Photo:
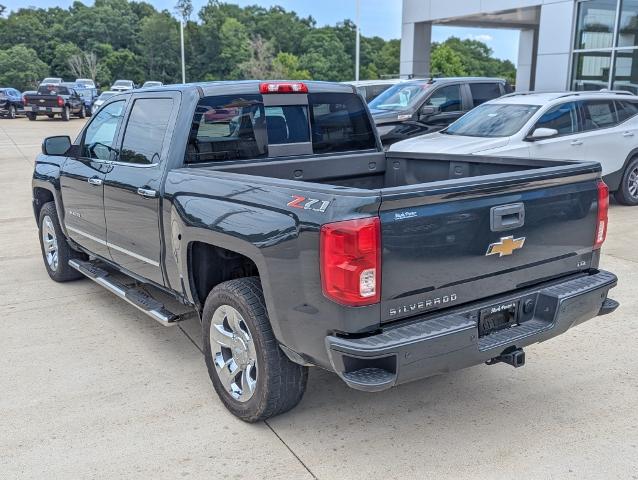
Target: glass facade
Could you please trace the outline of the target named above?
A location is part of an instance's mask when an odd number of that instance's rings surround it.
[[[580,0],[577,5],[576,25],[573,52],[571,88],[575,90],[598,90],[605,88],[630,91],[638,94],[638,0]]]

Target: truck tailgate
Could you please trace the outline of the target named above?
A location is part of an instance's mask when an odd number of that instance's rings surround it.
[[[420,186],[384,189],[380,211],[382,243],[382,280],[381,321],[386,322],[460,304],[525,287],[549,279],[589,269],[594,255],[593,245],[597,224],[598,180],[599,172],[590,164],[545,168],[533,171],[432,183]]]

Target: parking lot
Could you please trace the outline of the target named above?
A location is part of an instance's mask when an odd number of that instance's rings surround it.
[[[0,347],[3,364],[0,375],[0,478],[292,478],[348,479],[405,478],[504,478],[522,475],[526,478],[638,478],[638,347],[636,342],[638,295],[638,209],[612,204],[608,240],[603,248],[602,267],[617,273],[620,282],[610,295],[622,304],[614,314],[590,321],[553,340],[527,349],[527,365],[519,370],[505,365],[479,366],[372,394],[349,390],[336,375],[311,369],[308,391],[297,409],[262,424],[248,425],[230,415],[213,391],[201,354],[198,322],[167,329],[88,280],[58,285],[49,279],[43,266],[31,205],[30,176],[43,136],[78,133],[84,121],[39,120],[33,123],[24,118],[0,121],[0,303],[3,307]]]

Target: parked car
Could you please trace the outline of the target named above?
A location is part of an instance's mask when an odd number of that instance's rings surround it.
[[[33,204],[46,272],[56,282],[88,277],[167,327],[192,316],[202,320],[204,358],[214,387],[225,407],[245,421],[258,421],[289,410],[299,402],[306,387],[309,364],[333,371],[350,387],[370,392],[475,364],[503,362],[520,368],[525,362],[524,347],[559,335],[585,320],[612,312],[619,305],[607,295],[618,279],[598,267],[607,225],[608,190],[600,178],[600,164],[453,155],[426,155],[383,151],[364,102],[352,87],[338,83],[242,81],[173,86],[160,91],[132,91],[109,98],[73,141],[67,136],[45,138],[33,175]],[[239,109],[209,125],[202,113],[230,106]],[[603,368],[590,351],[592,368]],[[179,301],[168,304],[166,294]]]
[[[163,86],[163,82],[157,81],[146,81],[142,86],[142,88],[146,88]]]
[[[392,86],[403,81],[402,79],[387,79],[383,80],[368,80],[356,82],[343,82],[356,87],[357,91],[365,100],[368,103]]]
[[[110,91],[125,91],[132,90],[136,87],[135,86],[134,82],[130,80],[116,80],[113,84],[110,89]]]
[[[638,97],[626,92],[561,92],[557,93],[515,93],[488,102],[471,111],[443,131],[397,143],[390,149],[422,154],[455,153],[564,160],[595,161],[602,165],[603,179],[620,203],[627,205],[638,205]]]
[[[86,114],[86,108],[84,102],[72,86],[68,86],[64,84],[46,84],[39,87],[36,95],[28,94],[23,96],[24,108],[27,118],[32,121],[36,120],[38,116],[45,115],[49,118],[54,118],[55,115],[59,115],[65,121],[70,120],[71,116],[75,115],[81,118],[85,118]]]
[[[98,97],[97,89],[95,88],[86,87],[82,84],[78,84],[80,85],[74,89],[83,100],[86,112],[86,116],[91,116],[93,111],[94,104]]]
[[[23,109],[24,105],[22,95],[19,91],[13,88],[0,88],[0,115],[10,119],[15,119],[18,114],[24,113]]]
[[[92,114],[94,114],[105,101],[114,95],[115,95],[121,92],[113,91],[106,91],[101,93],[97,99],[93,102],[92,109]]]
[[[43,79],[40,85],[55,84],[59,84],[63,83],[63,79],[59,77],[48,77],[44,79]]]
[[[487,101],[510,92],[511,88],[505,80],[494,78],[470,77],[461,77],[457,78],[437,78],[414,80],[399,83],[388,89],[370,102],[369,106],[383,144],[388,145],[404,139],[441,130],[473,108]]]
[[[75,83],[79,85],[83,85],[91,89],[95,89],[97,88],[94,80],[92,79],[83,78],[79,78],[75,80]]]

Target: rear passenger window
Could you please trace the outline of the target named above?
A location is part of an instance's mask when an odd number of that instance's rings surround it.
[[[577,106],[575,102],[567,102],[553,107],[541,116],[534,128],[547,128],[557,130],[558,134],[568,134],[575,133],[578,129],[578,123]]]
[[[470,83],[469,85],[473,100],[473,106],[475,107],[485,102],[501,96],[502,95],[500,85],[499,83]]]
[[[346,93],[310,93],[308,97],[310,108],[310,119],[312,134],[312,144],[314,153],[342,152],[356,150],[376,148],[376,139],[365,107],[360,97]]]
[[[584,117],[584,123],[583,128],[585,131],[608,127],[617,124],[613,100],[598,100],[596,101],[585,101],[583,105]]]
[[[160,98],[158,99],[141,99],[135,100],[127,123],[120,153],[119,161],[136,164],[154,164],[159,163],[163,142],[168,126],[169,120],[172,112],[173,100],[169,98]]]
[[[196,109],[191,130],[186,161],[190,163],[261,158],[267,156],[268,133],[266,129],[265,112],[261,95],[252,94],[238,96],[234,95],[213,96],[201,99]],[[284,115],[282,110],[272,112],[278,116]],[[280,137],[274,140],[284,141],[283,128]],[[286,142],[289,137],[287,128],[285,134]],[[270,136],[275,136],[274,131]]]
[[[441,112],[453,112],[462,110],[462,106],[460,90],[460,85],[450,85],[439,88],[432,94],[426,103],[426,105],[439,107]]]
[[[619,122],[622,122],[638,114],[638,102],[624,100],[622,101],[617,101],[615,102],[618,119]]]

